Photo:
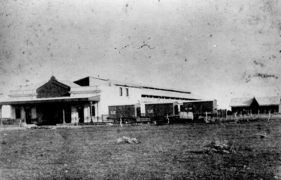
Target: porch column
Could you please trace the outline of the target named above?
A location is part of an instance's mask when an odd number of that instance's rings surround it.
[[[62,111],[63,115],[63,124],[65,124],[65,112],[63,107]]]
[[[0,105],[0,126],[2,126],[3,125],[2,120],[2,105]]]
[[[92,123],[93,122],[92,117],[92,101],[90,101],[90,122]]]
[[[26,114],[25,107],[22,106],[21,109],[21,121],[24,120],[22,121],[26,122]]]
[[[2,117],[2,105],[0,105],[0,120]]]
[[[96,114],[97,120],[98,123],[99,121],[99,103],[100,102],[96,103],[96,110],[97,116]]]

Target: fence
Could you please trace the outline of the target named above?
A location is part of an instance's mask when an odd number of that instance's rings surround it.
[[[3,127],[11,126],[12,127],[16,126],[20,126],[20,124],[25,120],[17,119],[10,119],[0,118],[0,126]]]

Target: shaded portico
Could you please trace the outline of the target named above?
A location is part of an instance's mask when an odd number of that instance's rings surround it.
[[[90,122],[95,119],[98,114],[96,114],[98,105],[100,101],[100,97],[99,92],[97,89],[90,88],[85,91],[72,92],[73,89],[81,87],[74,83],[63,81],[58,81],[53,75],[49,81],[38,86],[26,89],[19,89],[10,91],[9,98],[0,100],[0,105],[7,105],[11,106],[11,119],[21,119],[25,120],[28,124],[32,123],[41,124],[52,124],[75,123],[79,123]]]
[[[94,120],[96,115],[95,112],[97,112],[96,107],[100,100],[100,96],[98,95],[96,96],[72,97],[59,97],[51,98],[29,99],[14,100],[2,101],[0,103],[2,105],[11,105],[12,109],[12,117],[15,119],[23,119],[29,124],[33,123],[40,124],[49,124],[51,125],[56,124],[71,123],[78,122],[83,123],[90,122]],[[95,111],[94,113],[91,111]]]

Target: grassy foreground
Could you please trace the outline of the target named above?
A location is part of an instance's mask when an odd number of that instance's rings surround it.
[[[52,129],[0,130],[0,179],[281,179],[281,150],[281,120],[274,120],[269,122],[261,121],[242,124],[189,124],[156,126],[150,125],[126,126],[122,127],[114,126],[93,126],[76,129]],[[215,140],[227,140],[232,142],[236,149],[236,153],[203,153],[204,146]],[[138,144],[117,144],[116,140],[121,136],[135,137],[142,143]]]

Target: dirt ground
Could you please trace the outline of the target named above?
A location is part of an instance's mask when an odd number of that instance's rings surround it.
[[[275,119],[268,122],[264,120],[254,122],[215,124],[177,124],[157,126],[151,125],[132,125],[120,127],[116,125],[112,126],[87,126],[80,128],[70,129],[66,128],[48,129],[0,130],[0,179],[7,179],[240,179],[281,179],[281,150],[281,119]],[[207,152],[205,146],[215,141],[230,141],[236,152],[225,153]],[[136,138],[141,144],[119,144],[115,141],[122,136]]]

